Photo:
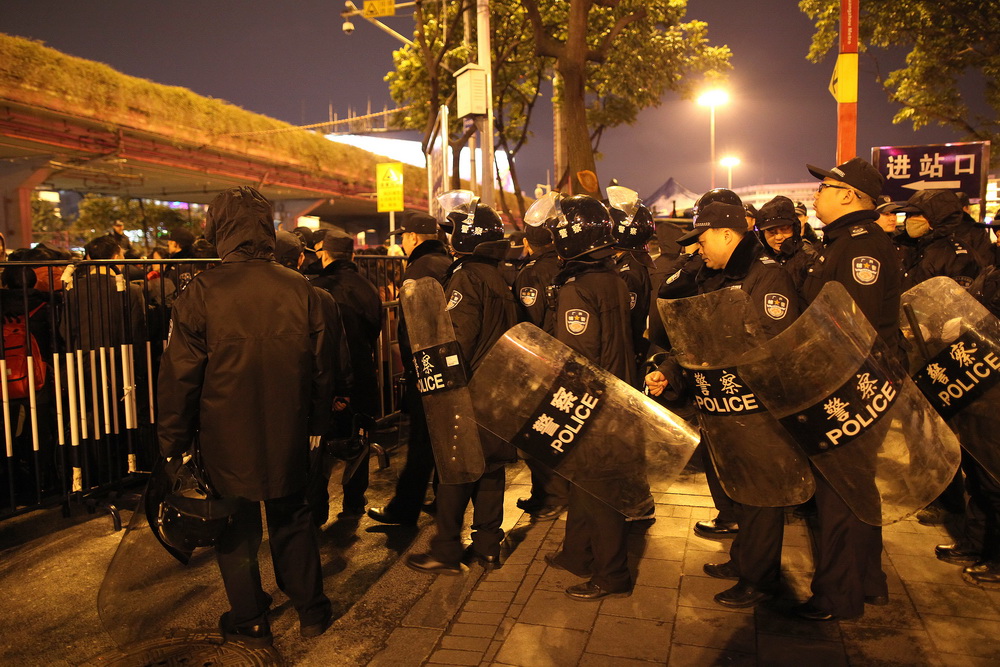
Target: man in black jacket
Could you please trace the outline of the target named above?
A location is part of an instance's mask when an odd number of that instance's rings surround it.
[[[952,278],[965,288],[969,287],[985,266],[978,253],[965,236],[966,220],[959,199],[952,191],[935,189],[917,191],[906,203],[897,207],[895,211],[907,214],[905,225],[908,235],[916,240],[916,249],[909,265],[905,267],[904,290],[933,277],[944,276]]]
[[[416,384],[417,380],[413,364],[413,357],[405,321],[401,316],[398,329],[398,337],[405,382],[404,405],[410,419],[406,461],[399,475],[394,496],[384,508],[370,508],[367,513],[373,520],[388,524],[415,525],[420,514],[434,466],[434,462],[424,409]],[[402,236],[402,246],[408,257],[406,270],[403,275],[403,281],[432,277],[443,284],[453,260],[444,244],[438,237],[438,223],[432,216],[421,212],[410,216],[395,233]]]
[[[566,264],[555,279],[558,295],[556,313],[556,338],[597,365],[631,385],[635,383],[636,369],[631,327],[628,288],[613,264],[612,216],[601,202],[589,196],[579,195],[560,200],[558,213],[545,222],[553,234],[557,250]],[[575,600],[590,601],[630,595],[633,583],[627,562],[627,524],[624,515],[574,484],[570,488],[565,540],[560,551],[546,556],[546,561],[552,566],[589,579],[565,590],[566,595]],[[606,479],[603,470],[575,469],[573,478],[587,483],[589,489],[613,488],[620,480]]]
[[[730,288],[738,288],[746,292],[765,336],[771,338],[787,328],[799,314],[798,297],[791,278],[774,260],[767,256],[756,235],[747,231],[742,207],[718,202],[709,204],[701,211],[692,231],[677,241],[683,245],[698,244],[707,268],[721,272],[718,279],[711,281],[711,287],[701,285],[700,294]],[[730,562],[704,565],[705,573],[717,578],[737,580],[737,584],[715,596],[715,602],[733,608],[750,607],[768,598],[777,592],[780,581],[780,562],[785,510],[781,507],[759,507],[734,502],[739,528],[730,551]],[[646,381],[652,395],[660,395],[670,383],[676,392],[682,390],[679,373],[672,368],[662,367],[647,376]]]
[[[509,249],[509,241],[504,239],[502,222],[496,212],[471,197],[460,208],[446,212],[452,229],[451,242],[457,260],[450,268],[444,291],[466,375],[470,378],[485,355],[506,331],[517,323],[517,311],[513,296],[500,270]],[[439,484],[437,490],[436,532],[429,553],[410,555],[405,564],[420,572],[458,574],[462,563],[477,561],[488,567],[499,565],[502,529],[505,464],[516,460],[516,452],[512,446],[483,429],[478,430],[486,464],[485,472],[477,481],[463,484]],[[472,545],[463,553],[461,535],[465,511],[471,499],[473,504]]]
[[[756,225],[765,253],[783,267],[791,276],[797,289],[801,289],[809,268],[818,255],[811,242],[801,237],[801,227],[792,201],[786,197],[779,195],[763,205],[758,212]]]
[[[902,338],[899,328],[900,298],[902,275],[893,243],[877,223],[876,203],[882,192],[884,178],[871,164],[859,157],[829,170],[807,165],[811,174],[822,181],[814,197],[815,214],[824,225],[820,258],[809,271],[801,294],[807,304],[813,301],[827,282],[835,281],[843,285],[892,354],[899,352]],[[870,526],[859,519],[821,474],[816,476],[816,501],[820,527],[817,537],[817,551],[811,598],[795,610],[801,618],[820,621],[857,617],[863,614],[865,604],[886,604],[888,600],[886,576],[881,567],[882,533],[880,526]]]
[[[551,232],[547,227],[526,225],[525,240],[530,259],[521,270],[514,281],[513,290],[519,305],[520,322],[530,322],[551,335],[555,335],[555,308],[548,298],[548,291],[560,269],[559,258],[555,248]],[[568,501],[568,482],[529,456],[525,461],[531,473],[531,494],[527,497],[518,499],[517,507],[529,513],[535,520],[542,521],[554,520],[564,511]]]
[[[326,290],[337,302],[347,339],[354,384],[347,402],[340,401],[336,406],[329,437],[347,437],[352,431],[352,414],[358,413],[374,418],[378,416],[380,407],[376,352],[384,318],[381,300],[377,290],[368,280],[359,274],[357,265],[353,262],[354,238],[346,233],[328,231],[321,244],[319,255],[322,267],[317,276],[310,281],[313,286]],[[359,465],[353,475],[343,486],[342,515],[359,516],[365,514],[366,494],[369,482],[369,466],[366,460]]]
[[[270,599],[262,590],[257,555],[262,538],[260,502],[264,502],[276,579],[297,610],[303,637],[322,635],[331,622],[331,605],[323,590],[319,551],[304,494],[310,444],[317,445],[327,426],[332,395],[328,361],[331,354],[319,295],[302,276],[272,260],[275,238],[272,205],[251,187],[238,187],[223,192],[210,203],[205,236],[220,250],[221,264],[196,276],[175,302],[169,340],[163,354],[159,376],[158,431],[162,456],[171,458],[197,448],[205,471],[218,494],[241,501],[230,528],[217,540],[215,550],[231,609],[219,619],[223,636],[255,646],[269,646],[273,640],[267,618]]]

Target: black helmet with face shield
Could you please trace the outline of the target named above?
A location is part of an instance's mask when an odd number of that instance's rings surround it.
[[[446,231],[450,230],[452,247],[457,254],[471,254],[480,243],[498,241],[504,238],[503,222],[499,216],[492,208],[481,203],[478,196],[467,190],[452,190],[437,197],[444,217],[440,224]]]
[[[613,224],[610,213],[605,205],[595,198],[585,195],[566,197],[556,192],[551,192],[535,202],[525,214],[525,223],[533,226],[546,225],[552,232],[557,252],[562,259],[567,260],[576,258],[593,251],[614,245]]]
[[[644,250],[647,243],[655,231],[653,217],[648,208],[644,206],[635,191],[621,186],[611,186],[607,188],[608,198],[608,209],[614,222],[613,231],[616,248],[626,250]]]

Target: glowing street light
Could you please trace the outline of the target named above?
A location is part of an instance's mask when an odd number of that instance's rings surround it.
[[[720,161],[721,165],[727,168],[728,172],[728,189],[732,190],[732,172],[733,168],[739,165],[741,161],[738,157],[732,156],[724,156]]]
[[[729,95],[725,90],[719,89],[712,89],[700,95],[697,101],[699,105],[710,107],[710,152],[711,174],[711,189],[715,188],[716,159],[715,156],[715,110],[717,106],[726,104],[729,100]]]

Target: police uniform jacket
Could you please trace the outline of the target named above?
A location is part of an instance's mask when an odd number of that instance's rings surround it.
[[[648,346],[648,342],[644,335],[647,328],[647,321],[650,309],[652,288],[649,267],[642,259],[643,254],[648,261],[650,259],[647,252],[626,251],[616,259],[615,264],[619,274],[625,282],[628,291],[633,347],[637,354],[644,355]]]
[[[329,362],[332,352],[327,338],[321,297],[302,275],[273,261],[274,229],[268,215],[222,214],[213,229],[222,264],[198,274],[174,304],[170,335],[162,357],[158,387],[158,431],[161,453],[168,457],[180,455],[198,442],[203,465],[216,489],[223,495],[256,501],[288,496],[305,487],[308,471],[309,436],[324,434],[329,419],[332,394]]]
[[[635,384],[637,370],[635,366],[630,317],[628,288],[615,268],[609,255],[605,259],[570,260],[556,277],[555,284],[559,289],[555,322],[556,338],[604,369],[631,385]]]
[[[958,212],[948,217],[922,237],[917,240],[915,253],[911,265],[907,267],[904,282],[905,290],[933,277],[944,276],[950,277],[967,289],[979,274],[984,265],[975,251],[962,236],[959,231],[962,213]]]
[[[780,249],[776,252],[767,244],[765,240],[761,239],[765,254],[773,259],[785,269],[791,277],[797,290],[801,290],[809,269],[817,259],[819,254],[812,242],[796,235],[782,242]]]
[[[451,317],[465,364],[470,376],[493,345],[507,330],[518,322],[517,309],[512,292],[498,269],[505,256],[510,241],[503,240],[479,244],[473,253],[459,258],[452,266],[445,286],[446,308]]]
[[[802,295],[807,305],[813,301],[827,282],[836,281],[842,284],[891,351],[898,351],[901,340],[898,323],[902,279],[895,248],[888,236],[876,223],[879,214],[865,210],[848,213],[825,227],[820,257],[809,271],[802,289]]]
[[[353,388],[350,394],[352,408],[370,416],[377,416],[380,404],[376,360],[376,350],[384,319],[382,304],[377,290],[371,282],[359,274],[357,264],[347,260],[335,260],[320,271],[319,275],[310,281],[313,285],[327,291],[337,303],[347,338],[347,345],[354,377]]]
[[[554,284],[554,280],[560,269],[558,255],[553,248],[533,256],[520,271],[514,282],[513,289],[519,308],[520,321],[529,322],[542,329],[550,335],[554,335],[555,310],[548,302],[547,289]]]

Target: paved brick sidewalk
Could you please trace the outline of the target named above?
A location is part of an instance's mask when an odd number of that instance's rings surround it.
[[[578,665],[838,665],[995,665],[1000,663],[1000,591],[979,589],[961,581],[961,568],[935,560],[933,545],[949,540],[943,528],[923,526],[911,520],[885,528],[884,567],[889,578],[891,601],[887,607],[867,607],[865,617],[852,622],[812,623],[791,618],[787,611],[793,602],[807,598],[812,565],[811,545],[807,524],[789,515],[783,551],[783,571],[789,589],[780,599],[750,610],[728,610],[713,603],[712,596],[732,584],[703,575],[703,563],[725,561],[729,543],[706,540],[692,534],[693,522],[713,515],[703,474],[687,473],[667,493],[656,494],[657,520],[652,524],[635,524],[630,541],[630,561],[637,574],[632,596],[589,603],[567,599],[562,590],[582,580],[547,566],[542,557],[558,548],[566,521],[533,524],[512,507],[519,491],[527,490],[520,475],[508,492],[508,541],[512,549],[501,569],[486,573],[477,565],[462,577],[438,576],[389,636],[385,648],[375,655],[371,665],[520,665],[532,667]]]

